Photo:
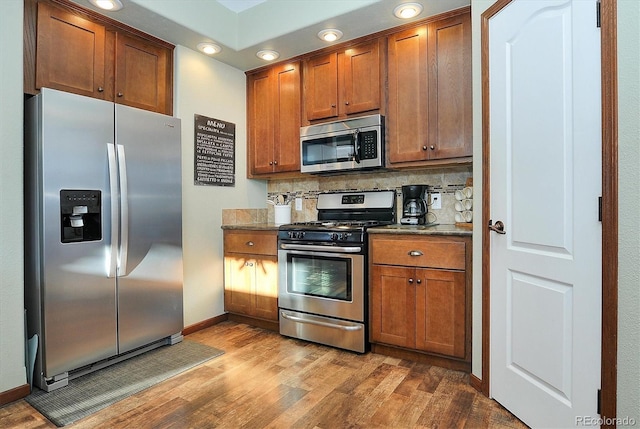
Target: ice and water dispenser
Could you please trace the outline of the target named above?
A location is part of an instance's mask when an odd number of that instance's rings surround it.
[[[101,240],[102,236],[101,195],[101,190],[60,190],[61,243],[93,241]]]

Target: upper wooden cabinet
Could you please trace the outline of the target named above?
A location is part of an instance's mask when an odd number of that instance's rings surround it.
[[[36,84],[36,88],[48,87],[87,96],[104,99],[106,83],[105,76],[105,27],[101,25],[59,8],[46,3],[39,3],[37,9]]]
[[[310,122],[325,119],[333,119],[363,112],[379,110],[381,105],[381,59],[379,43],[378,39],[353,46],[340,51],[315,56],[305,60],[304,89],[306,120]]]
[[[123,25],[80,7],[66,0],[45,1],[25,0],[25,37],[24,92],[34,94],[41,88],[46,87],[111,101],[121,104],[171,115],[173,108],[173,46],[133,29],[122,29]]]
[[[249,177],[265,177],[287,173],[299,173],[300,167],[300,147],[301,95],[301,74],[299,61],[276,66],[247,75],[248,143],[248,169]]]
[[[434,163],[470,161],[472,153],[471,54],[470,13],[464,13],[391,34],[388,38],[388,98],[387,121],[388,138],[387,143],[389,163],[393,166],[416,166]]]
[[[166,104],[172,99],[166,95],[171,93],[171,84],[172,52],[162,47],[155,45],[137,37],[131,36],[121,33],[116,33],[115,78],[114,82],[115,94],[114,102],[137,108],[159,112],[164,112],[172,108]]]

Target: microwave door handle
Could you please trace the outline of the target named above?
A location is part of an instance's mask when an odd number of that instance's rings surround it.
[[[354,153],[354,158],[355,162],[359,164],[360,162],[360,148],[359,135],[359,131],[360,130],[356,129],[353,135]]]

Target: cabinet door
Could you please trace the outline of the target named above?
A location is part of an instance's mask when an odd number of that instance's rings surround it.
[[[429,101],[430,105],[428,118],[429,130],[429,159],[438,159],[472,156],[472,127],[471,72],[471,51],[470,14],[465,14],[428,24],[428,59]]]
[[[371,316],[370,336],[372,342],[377,342],[404,347],[415,348],[415,343],[416,322],[415,315],[416,308],[414,278],[415,269],[411,268],[379,265],[373,265],[371,275],[370,306]]]
[[[251,315],[264,319],[278,321],[277,290],[277,257],[262,257],[255,260],[255,272],[253,296],[253,302]]]
[[[254,175],[273,173],[274,151],[274,116],[273,111],[275,105],[271,72],[269,69],[255,74],[249,75],[247,79],[247,90],[249,141],[249,171]]]
[[[421,281],[416,286],[416,349],[461,358],[465,358],[465,272],[459,271],[417,269],[416,273],[417,281]]]
[[[41,2],[38,5],[36,61],[36,88],[46,87],[96,98],[104,98],[105,76],[105,28],[101,25],[91,22],[72,13]]]
[[[254,283],[255,273],[255,260],[243,254],[236,254],[224,256],[224,268],[225,272],[224,283],[224,301],[225,311],[247,315],[251,314],[252,303],[253,299],[252,288]]]
[[[170,114],[172,110],[167,92],[172,83],[171,78],[172,56],[168,49],[151,44],[141,39],[119,33],[116,35],[115,96],[115,102],[129,106],[162,113]]]
[[[344,82],[344,98],[342,102],[345,114],[351,114],[380,109],[380,61],[378,41],[365,44],[360,45],[347,49],[344,54],[344,74],[342,82]]]
[[[426,160],[428,155],[427,148],[428,141],[427,124],[429,103],[430,99],[427,89],[427,27],[423,25],[388,36],[388,107],[387,122],[389,163],[395,163]]]
[[[301,76],[299,63],[290,63],[273,70],[275,90],[275,97],[273,109],[274,113],[274,129],[275,135],[274,146],[275,172],[300,171],[300,134],[301,112]]]
[[[337,53],[331,53],[324,55],[313,57],[305,62],[305,81],[306,115],[308,120],[312,120],[336,117],[338,114],[337,103],[338,105],[338,89],[337,84],[338,80]]]

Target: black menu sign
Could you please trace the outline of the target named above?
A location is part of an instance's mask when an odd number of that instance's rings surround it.
[[[228,122],[195,114],[194,127],[195,146],[194,169],[194,185],[231,186],[235,186],[235,124]]]

